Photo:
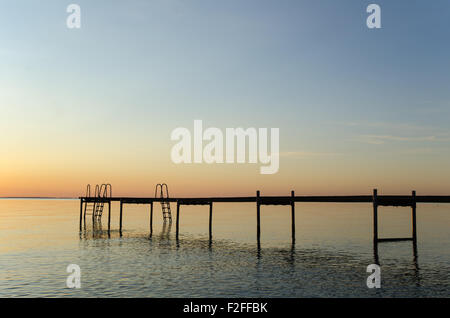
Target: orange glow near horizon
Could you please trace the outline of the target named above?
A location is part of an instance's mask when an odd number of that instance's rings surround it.
[[[258,189],[264,195],[289,195],[291,190],[295,190],[297,195],[351,195],[370,194],[373,188],[378,188],[381,193],[398,194],[408,194],[414,189],[419,194],[448,195],[446,189],[450,189],[450,181],[432,170],[425,173],[418,170],[415,174],[408,173],[411,168],[406,165],[401,169],[368,163],[366,167],[353,166],[346,161],[330,159],[324,161],[307,159],[281,161],[279,173],[272,175],[260,175],[258,164],[204,164],[176,165],[170,162],[151,165],[136,165],[131,158],[129,163],[113,161],[106,165],[99,165],[64,161],[67,165],[47,164],[39,164],[24,161],[6,164],[2,162],[0,186],[0,196],[6,197],[10,196],[23,197],[33,196],[66,197],[77,197],[84,194],[86,185],[107,182],[113,184],[113,196],[136,196],[149,197],[153,196],[155,184],[162,182],[168,183],[171,196],[253,196]]]

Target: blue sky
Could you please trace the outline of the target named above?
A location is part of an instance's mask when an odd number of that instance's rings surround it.
[[[292,170],[301,159],[345,155],[348,160],[336,169],[343,169],[372,160],[370,169],[388,167],[391,172],[414,163],[415,170],[432,177],[438,167],[450,178],[448,162],[450,133],[448,121],[450,117],[450,1],[269,1],[265,0],[199,1],[195,0],[173,1],[6,1],[0,0],[0,109],[3,114],[0,119],[4,155],[14,158],[57,152],[77,159],[77,147],[95,148],[95,140],[115,141],[101,147],[101,151],[115,157],[117,148],[127,149],[129,153],[159,162],[169,158],[170,132],[178,126],[192,127],[193,119],[202,119],[206,125],[218,127],[280,127],[281,151],[292,155],[286,165]],[[71,3],[80,4],[82,12],[82,29],[67,30],[65,8]],[[376,30],[366,28],[366,6],[371,3],[380,4],[382,11],[382,29]],[[153,147],[165,155],[155,159],[153,154],[140,149]],[[435,189],[450,184],[429,180]],[[133,164],[132,159],[117,155],[118,161]],[[330,170],[334,163],[324,162]],[[41,155],[43,164],[49,158]],[[40,150],[32,148],[38,143]]]

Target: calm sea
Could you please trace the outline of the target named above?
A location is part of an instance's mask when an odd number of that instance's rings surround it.
[[[153,236],[149,238],[149,206],[125,205],[123,237],[118,234],[118,205],[113,204],[111,234],[107,232],[107,215],[103,215],[103,225],[93,225],[89,218],[85,231],[79,232],[79,200],[51,200],[1,199],[0,204],[0,297],[433,297],[450,295],[450,205],[419,204],[417,209],[418,225],[418,241],[416,254],[412,242],[381,243],[378,248],[382,285],[380,289],[368,289],[366,267],[376,261],[372,241],[372,208],[370,204],[334,204],[328,203],[296,204],[296,244],[291,245],[290,220],[290,207],[263,206],[261,212],[261,249],[256,248],[256,204],[214,204],[213,241],[208,240],[208,207],[182,206],[179,241],[175,240],[175,226],[163,226],[161,208],[155,204]],[[393,237],[410,236],[411,209],[382,207],[379,213],[380,237]],[[71,263],[81,267],[81,289],[66,288],[67,267]]]

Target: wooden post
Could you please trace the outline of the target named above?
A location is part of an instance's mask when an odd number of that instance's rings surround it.
[[[179,232],[179,216],[180,206],[180,202],[177,201],[177,211],[176,215],[177,213],[176,224],[176,237],[178,240]]]
[[[110,231],[110,227],[111,215],[111,201],[109,201],[108,204],[108,232]]]
[[[213,206],[213,202],[210,202],[209,209],[210,207],[209,212],[209,240],[213,239],[212,238],[212,214]]]
[[[83,214],[84,226],[86,226],[86,211],[88,202],[84,202]]]
[[[152,235],[153,229],[153,202],[151,202],[150,205],[150,235]]]
[[[257,212],[257,240],[258,246],[260,243],[260,191],[258,190],[256,194]]]
[[[83,210],[83,199],[80,199],[80,223],[79,221],[80,232],[82,229],[82,216],[83,212],[82,214]]]
[[[123,203],[124,202],[120,201],[120,225],[119,230],[121,236],[122,233],[122,217],[123,207]]]
[[[294,199],[295,195],[294,191],[291,191],[291,224],[292,230],[291,228],[292,236],[292,243],[295,243],[295,203]]]
[[[380,265],[379,261],[378,246],[378,241],[374,241],[373,244],[374,259],[374,263],[378,265]]]
[[[373,192],[373,236],[374,242],[377,242],[378,240],[378,210],[377,193],[377,189],[374,189]]]
[[[416,191],[412,191],[412,237],[414,242],[416,242],[417,238],[416,221]]]

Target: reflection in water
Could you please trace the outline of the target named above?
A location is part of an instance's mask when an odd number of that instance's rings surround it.
[[[291,288],[309,288],[312,292],[316,288],[323,289],[327,284],[331,284],[330,290],[334,290],[333,280],[345,279],[345,286],[352,285],[359,286],[358,282],[363,282],[366,278],[363,271],[355,271],[355,264],[359,264],[356,268],[365,268],[369,263],[347,253],[336,253],[319,249],[302,249],[292,242],[288,248],[263,248],[258,243],[254,249],[253,244],[240,244],[225,240],[213,240],[185,235],[181,235],[178,240],[171,230],[171,223],[163,224],[160,235],[147,237],[143,235],[129,234],[123,240],[117,232],[112,238],[120,238],[118,246],[121,248],[126,247],[127,251],[126,257],[135,258],[134,253],[147,260],[144,264],[153,264],[156,254],[160,258],[164,255],[163,260],[152,267],[176,268],[184,274],[183,278],[189,280],[191,276],[202,275],[202,271],[206,271],[211,283],[220,275],[231,276],[230,282],[238,284],[242,283],[242,270],[247,271],[250,276],[256,290],[267,290],[267,281],[277,280],[279,277],[288,276],[281,279],[277,290],[278,296],[287,296],[282,291],[282,283],[290,285],[287,281],[293,280],[294,284]],[[82,240],[90,239],[97,241],[94,246],[103,250],[102,245],[110,249],[109,239],[102,230],[101,224],[95,223],[92,227],[92,232],[85,230]],[[152,271],[146,267],[138,269],[145,275],[151,275]],[[239,290],[241,296],[255,295],[253,291],[247,291]],[[91,253],[94,245],[90,244],[85,246],[87,253]],[[183,260],[193,258],[193,263],[183,264]],[[122,262],[125,260],[114,260],[108,255],[109,262]],[[376,258],[378,258],[378,247],[374,245]],[[226,292],[226,282],[222,292]],[[294,289],[292,296],[298,294]],[[221,294],[212,293],[208,296]],[[170,272],[169,276],[174,274]]]
[[[414,240],[413,245],[413,250],[414,260],[413,258],[414,266],[415,276],[417,280],[416,285],[416,286],[420,287],[421,285],[419,269],[418,258],[417,242],[418,241]]]
[[[413,270],[413,276],[415,280],[416,287],[420,287],[420,277],[418,260],[418,256],[417,241],[413,239],[412,243],[413,259],[412,258]],[[375,264],[382,266],[380,262],[378,244],[379,246],[380,242],[374,241],[373,246],[374,260]],[[388,244],[389,246],[389,243],[384,242],[380,244]]]
[[[75,254],[71,251],[57,251],[48,255],[48,259],[58,259],[59,265],[49,261],[44,267],[25,269],[21,267],[21,275],[33,275],[44,276],[48,273],[52,273],[65,264],[74,263],[80,265],[83,273],[83,288],[68,295],[87,297],[92,296],[116,297],[120,296],[135,297],[299,297],[332,297],[415,296],[426,295],[427,289],[420,288],[417,261],[417,248],[415,248],[415,271],[413,275],[408,275],[408,269],[397,258],[381,257],[383,265],[383,283],[381,290],[369,290],[365,284],[367,277],[366,266],[374,261],[369,253],[365,256],[357,253],[320,248],[307,248],[302,246],[301,241],[282,247],[273,248],[263,247],[255,248],[255,244],[239,243],[228,240],[215,239],[213,243],[207,238],[184,234],[176,241],[169,224],[161,230],[159,235],[151,237],[144,233],[140,234],[126,232],[123,238],[116,230],[110,239],[99,223],[87,226],[80,237],[80,245]],[[32,295],[59,295],[67,292],[58,278],[46,280],[46,285]],[[9,284],[14,287],[14,281],[6,279],[4,288],[10,295],[23,293],[27,286],[8,289]],[[427,280],[427,287],[430,283],[439,284],[442,280],[442,275],[429,269]],[[38,254],[27,256],[32,260],[42,258]],[[7,258],[2,260],[16,266],[13,259]],[[435,289],[434,294],[444,293],[445,289]]]
[[[95,219],[94,218],[93,225],[93,238],[101,238],[103,233],[102,227],[102,223],[101,220]]]
[[[201,271],[203,266],[207,266],[208,276],[213,278],[228,267],[233,277],[240,276],[233,271],[239,272],[243,267],[252,268],[254,287],[258,290],[267,289],[266,282],[269,277],[280,275],[284,273],[302,285],[307,285],[312,290],[319,285],[321,289],[328,284],[346,277],[346,286],[353,285],[358,286],[357,282],[366,280],[365,272],[359,270],[368,266],[371,262],[350,253],[337,253],[320,249],[306,249],[298,246],[293,241],[287,248],[265,248],[258,244],[239,244],[226,240],[213,240],[208,235],[208,239],[182,234],[178,240],[172,230],[172,224],[163,222],[160,234],[156,236],[147,236],[140,234],[126,233],[125,239],[116,231],[110,232],[102,229],[102,223],[97,221],[87,225],[80,234],[80,241],[95,240],[95,245],[89,244],[83,247],[89,254],[91,249],[100,248],[103,252],[108,249],[113,250],[109,240],[120,238],[117,245],[120,248],[126,247],[128,253],[123,257],[132,258],[137,257],[129,254],[138,251],[139,258],[153,258],[156,253],[160,255],[168,255],[166,260],[160,265],[168,268],[184,266],[180,262],[180,257],[198,259],[193,264],[189,264],[191,272]],[[379,243],[373,243],[373,254],[374,262],[382,266],[383,282],[387,280],[388,273],[401,280],[409,276],[409,282],[417,287],[421,287],[421,281],[419,268],[417,242],[413,241],[412,247],[413,255],[411,265],[412,271],[408,271],[409,265],[397,264],[396,270],[391,270],[392,259],[383,261],[383,252],[380,259]],[[398,244],[382,243],[386,247],[385,254],[392,248],[399,248]],[[114,263],[110,255],[103,255],[102,258]],[[341,295],[349,295],[349,289],[345,288]],[[243,293],[241,296],[256,295],[253,293],[247,294]],[[196,267],[202,259],[205,263]],[[401,248],[407,247],[400,243]],[[231,263],[234,268],[229,268]],[[363,294],[367,291],[360,290]]]
[[[83,240],[92,239],[98,239],[111,238],[111,232],[107,230],[103,230],[102,224],[101,220],[99,220],[95,219],[90,226],[85,223],[87,222],[84,222],[83,229],[84,230],[80,232],[80,239],[85,239]]]
[[[172,226],[172,223],[164,222],[163,225],[160,236],[160,239],[170,239],[170,234]]]
[[[413,256],[414,272],[414,276],[416,279],[416,286],[420,287],[420,275],[419,271],[418,256],[417,242],[415,239],[413,242]]]

